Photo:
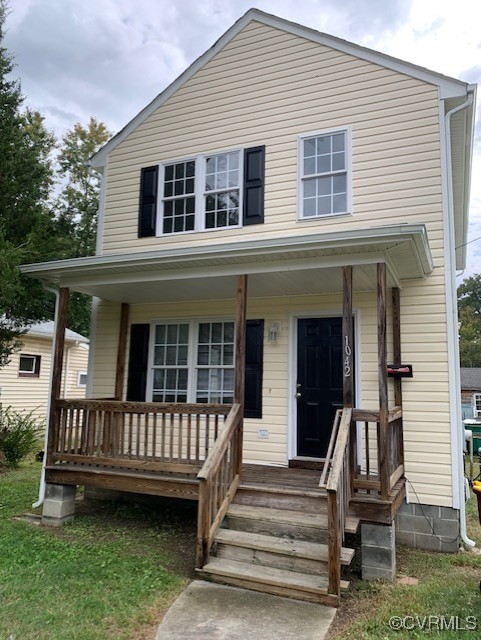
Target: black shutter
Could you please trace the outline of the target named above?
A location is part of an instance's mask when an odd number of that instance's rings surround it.
[[[264,186],[265,164],[265,145],[244,150],[244,177],[243,210],[243,225],[259,224],[264,222]]]
[[[127,391],[127,401],[146,401],[146,389],[150,324],[132,324],[131,328],[129,358]]]
[[[158,166],[145,167],[141,169],[140,199],[139,210],[138,237],[148,237],[155,236],[156,231],[158,176]]]
[[[246,344],[245,367],[245,402],[244,417],[249,418],[262,418],[262,394],[263,372],[263,354],[264,332],[264,320],[248,320],[246,324]]]

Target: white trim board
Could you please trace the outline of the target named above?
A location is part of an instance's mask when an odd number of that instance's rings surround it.
[[[173,82],[151,102],[99,151],[91,158],[90,163],[93,168],[104,167],[109,153],[114,149],[157,109],[161,106],[198,71],[210,61],[218,53],[244,28],[253,21],[278,29],[384,67],[429,83],[439,87],[440,98],[464,96],[467,90],[467,84],[461,81],[367,48],[289,21],[271,14],[266,13],[256,9],[250,9],[216,41],[214,45],[198,58]]]

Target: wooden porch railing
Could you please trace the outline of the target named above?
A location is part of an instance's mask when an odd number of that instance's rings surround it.
[[[199,483],[198,533],[197,546],[197,565],[200,569],[207,563],[211,547],[218,529],[236,492],[240,479],[242,460],[242,413],[240,404],[234,404],[227,418],[222,432],[197,476]]]
[[[327,491],[328,509],[328,593],[335,596],[340,597],[341,574],[341,552],[345,534],[345,524],[351,497],[350,439],[351,435],[352,408],[346,408],[337,411],[334,425],[336,429],[336,435],[331,440],[334,444],[332,458],[326,459],[325,467],[329,466],[326,483],[326,474],[322,474],[320,485],[325,487]]]
[[[224,422],[231,409],[231,405],[209,404],[176,404],[114,401],[110,400],[62,400],[55,401],[54,421],[51,426],[47,456],[47,464],[58,462],[99,465],[142,470],[196,473],[205,461],[224,426]]]
[[[361,462],[355,459],[353,467],[353,489],[355,493],[361,491],[371,494],[388,495],[404,473],[404,460],[402,410],[399,406],[389,412],[388,425],[389,442],[385,443],[382,440],[379,425],[379,412],[360,409],[353,409],[352,418],[354,422],[362,423],[362,434],[361,438],[363,455]],[[383,486],[384,478],[387,478],[387,486]],[[354,436],[357,440],[357,431],[353,429]],[[352,450],[357,451],[357,441]]]

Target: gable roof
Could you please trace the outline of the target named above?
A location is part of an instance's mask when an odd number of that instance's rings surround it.
[[[461,389],[472,390],[481,390],[481,368],[469,367],[471,368],[463,368],[463,366],[460,370],[461,380]]]
[[[98,152],[90,159],[90,165],[96,169],[101,169],[105,166],[108,154],[114,149],[175,92],[232,40],[245,26],[254,21],[273,27],[362,59],[432,84],[439,87],[440,98],[451,98],[466,95],[468,85],[461,81],[441,74],[411,63],[403,61],[388,55],[315,30],[261,11],[257,9],[250,9],[230,28],[216,41],[214,45],[190,65],[187,69],[136,116]]]
[[[30,326],[26,334],[26,335],[30,337],[53,338],[55,329],[55,325],[53,321],[44,321],[46,322],[37,323]],[[83,343],[88,344],[89,340],[84,336],[67,328],[65,331],[65,339],[68,341]]]

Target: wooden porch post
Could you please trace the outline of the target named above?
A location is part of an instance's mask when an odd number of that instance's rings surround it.
[[[349,408],[353,408],[354,378],[353,355],[353,323],[352,300],[352,284],[353,270],[352,266],[343,266],[343,307],[342,330],[342,337],[343,343],[342,347],[343,357],[343,409]],[[357,458],[356,454],[357,446],[356,422],[351,421],[350,429],[349,450],[349,472],[350,495],[354,495],[354,481],[357,474]]]
[[[46,456],[46,465],[52,464],[52,459],[53,449],[57,440],[58,431],[57,408],[57,401],[60,397],[62,375],[66,327],[69,296],[69,288],[59,288],[59,297],[56,310],[56,317],[54,343],[54,352],[52,362],[52,381],[50,395],[49,428]]]
[[[400,289],[396,287],[392,289],[392,311],[393,333],[393,358],[395,364],[401,364],[402,360],[401,337],[400,306]],[[397,432],[397,444],[398,450],[397,455],[398,459],[404,466],[404,452],[403,429],[403,417],[401,414],[400,422],[400,426]],[[394,398],[395,406],[402,407],[403,403],[402,392],[402,378],[394,378]]]
[[[246,313],[247,291],[247,275],[239,275],[237,280],[236,319],[235,356],[235,377],[234,402],[241,405],[241,418],[237,451],[238,458],[236,462],[237,472],[240,477],[242,465],[243,421],[245,389],[245,361],[246,339]]]
[[[127,344],[127,335],[129,319],[129,304],[122,302],[121,309],[117,355],[115,387],[114,395],[116,400],[123,400],[123,391],[125,372],[126,346]]]
[[[388,500],[390,491],[390,479],[391,443],[389,431],[388,396],[387,373],[387,344],[386,340],[387,330],[386,303],[386,267],[385,263],[377,263],[377,310],[378,332],[378,371],[379,393],[379,447],[378,451],[381,489],[381,495],[383,500]]]
[[[401,338],[400,315],[400,289],[396,287],[392,289],[392,314],[393,336],[393,360],[395,364],[401,364],[402,360],[401,349]],[[394,378],[394,398],[395,406],[402,407],[402,378]]]
[[[343,317],[342,321],[343,349],[343,360],[344,364],[343,371],[343,404],[344,408],[353,408],[353,377],[354,377],[352,348],[353,342],[353,327],[352,304],[352,266],[343,266]]]

